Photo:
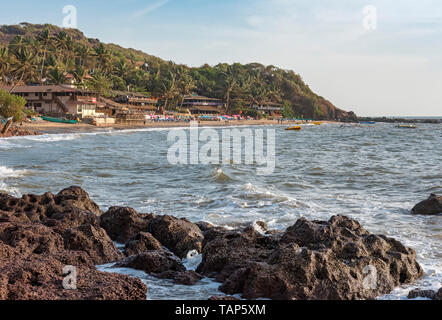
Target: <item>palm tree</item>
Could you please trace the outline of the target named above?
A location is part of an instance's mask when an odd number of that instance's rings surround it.
[[[41,51],[43,52],[43,56],[41,68],[40,77],[42,80],[43,76],[44,68],[46,61],[46,56],[49,48],[52,46],[53,40],[50,33],[49,29],[45,29],[41,34],[37,36],[37,40],[41,47]]]
[[[10,60],[9,51],[7,47],[2,46],[0,49],[0,78],[3,82],[7,83],[8,81],[8,77],[10,70],[11,61]]]
[[[68,39],[68,35],[64,31],[60,31],[55,37],[54,40],[56,45],[56,49],[61,55],[66,50],[67,46]]]
[[[164,106],[164,110],[167,110],[168,102],[169,100],[174,98],[177,94],[176,81],[176,77],[174,73],[170,71],[169,71],[168,75],[168,79],[163,79],[162,83],[160,85],[160,91],[162,96],[165,101]]]
[[[56,85],[62,84],[66,83],[67,78],[66,77],[66,73],[62,71],[58,68],[53,68],[48,74],[49,77],[52,83]]]
[[[12,52],[16,60],[13,64],[12,72],[18,79],[15,84],[10,91],[11,92],[17,87],[19,83],[23,81],[28,82],[35,81],[38,77],[38,69],[36,57],[37,53],[30,50],[26,48],[20,49],[22,50]]]
[[[9,50],[12,52],[18,52],[28,48],[29,46],[30,40],[18,35],[19,36],[15,36],[13,40],[9,43]]]
[[[127,76],[131,70],[130,66],[128,64],[126,59],[122,57],[115,65],[114,71],[118,77],[119,77],[126,80]]]
[[[90,47],[87,46],[82,44],[78,44],[80,45],[77,45],[76,50],[75,48],[76,55],[79,59],[79,65],[82,67],[84,67],[87,60],[91,53],[91,51]]]
[[[196,87],[196,83],[195,81],[189,73],[188,70],[181,67],[178,71],[178,90],[182,97],[180,108],[182,108],[184,102],[185,96],[191,94],[192,91],[198,87]]]
[[[110,64],[112,60],[112,51],[107,49],[101,42],[100,45],[96,48],[95,49],[95,56],[97,57],[99,64],[100,69],[104,72],[104,75],[106,75],[110,68]]]
[[[100,73],[96,73],[87,83],[87,87],[91,90],[95,92],[100,96],[106,95],[110,92],[112,83],[111,82],[106,76]]]
[[[83,67],[77,65],[75,69],[70,72],[75,78],[76,83],[78,84],[82,84],[84,81],[84,80],[87,75],[87,74],[86,70],[82,68]]]
[[[239,83],[237,78],[235,75],[231,66],[228,66],[227,71],[221,73],[222,79],[223,77],[223,85],[222,89],[224,93],[224,97],[226,101],[226,108],[228,112],[230,108],[230,102],[231,96],[233,91],[239,87]]]

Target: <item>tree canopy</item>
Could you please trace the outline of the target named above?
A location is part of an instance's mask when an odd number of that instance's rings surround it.
[[[160,98],[165,108],[182,107],[183,95],[196,94],[225,100],[228,113],[246,109],[253,104],[264,104],[268,102],[285,103],[286,112],[291,115],[309,118],[332,118],[345,117],[347,113],[335,107],[328,101],[316,95],[304,82],[300,75],[291,70],[286,70],[272,66],[265,66],[259,63],[241,64],[237,63],[231,64],[221,63],[215,66],[205,65],[198,67],[191,67],[164,60],[133,49],[126,49],[114,44],[104,44],[95,39],[88,39],[79,30],[65,29],[50,25],[35,25],[24,23],[17,26],[0,26],[0,81],[14,85],[25,83],[61,84],[71,80],[81,87],[89,88],[109,97],[116,91],[133,91]]]

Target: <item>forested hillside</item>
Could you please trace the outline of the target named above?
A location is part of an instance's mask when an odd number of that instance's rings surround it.
[[[135,49],[127,49],[115,44],[105,44],[96,39],[87,38],[80,30],[64,29],[51,25],[38,25],[24,23],[17,25],[0,27],[0,81],[11,85],[37,83],[63,84],[73,80],[78,85],[94,90],[103,95],[110,96],[116,91],[131,91],[144,93],[159,98],[166,108],[173,108],[180,105],[183,95],[194,93],[225,100],[229,112],[235,112],[241,109],[246,111],[248,105],[269,102],[284,103],[286,113],[306,118],[325,119],[341,119],[353,117],[354,113],[348,113],[335,107],[332,103],[314,93],[294,71],[281,69],[274,66],[265,66],[257,63],[245,64],[219,64],[215,66],[204,65],[200,67],[190,67],[163,60]]]

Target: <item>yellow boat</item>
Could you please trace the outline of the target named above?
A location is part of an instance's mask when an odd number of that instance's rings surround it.
[[[315,121],[317,122],[313,122],[314,125],[320,125],[324,122]]]
[[[292,126],[294,127],[289,127],[284,130],[288,131],[298,131],[302,130],[302,127],[300,126]]]

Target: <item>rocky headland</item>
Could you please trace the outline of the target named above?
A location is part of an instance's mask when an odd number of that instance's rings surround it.
[[[301,218],[283,232],[268,230],[264,221],[235,230],[228,230],[203,222],[194,223],[171,216],[140,213],[129,207],[113,207],[104,213],[86,192],[78,187],[70,187],[57,194],[27,195],[17,198],[0,193],[0,300],[57,299],[97,299],[108,300],[145,299],[148,288],[138,279],[124,275],[100,272],[95,266],[112,262],[115,266],[134,268],[163,279],[170,279],[178,284],[193,285],[204,277],[212,277],[221,284],[220,289],[227,297],[212,297],[211,299],[233,299],[234,294],[245,298],[346,300],[351,299],[372,299],[390,292],[397,286],[412,283],[424,274],[416,259],[416,252],[394,239],[370,233],[356,221],[344,216],[332,216],[329,221],[311,221]],[[63,268],[67,265],[76,266],[78,281],[76,290],[63,289]],[[196,271],[186,270],[182,261],[191,251],[202,253],[202,261]],[[124,249],[118,250],[113,241],[124,244]]]

